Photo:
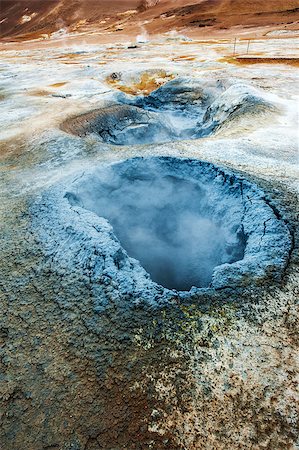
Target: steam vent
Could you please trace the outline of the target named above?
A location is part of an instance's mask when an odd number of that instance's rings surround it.
[[[198,434],[186,435],[177,413],[187,409],[191,430],[195,416],[205,420],[206,411],[199,411],[194,403],[200,375],[206,388],[213,396],[213,389],[226,389],[226,378],[222,372],[213,373],[214,361],[218,361],[217,348],[240,313],[241,318],[254,308],[265,287],[272,290],[281,283],[290,261],[293,243],[288,221],[282,217],[277,208],[262,189],[239,174],[196,158],[160,157],[137,157],[73,172],[44,191],[41,197],[31,205],[30,211],[34,232],[41,243],[48,263],[45,268],[50,280],[60,279],[52,294],[63,319],[61,326],[69,330],[67,345],[77,366],[67,371],[72,383],[79,383],[81,394],[76,400],[79,410],[88,394],[90,404],[79,421],[81,429],[95,430],[103,448],[120,448],[130,443],[128,448],[145,448],[154,442],[158,449],[198,448]],[[173,422],[165,423],[164,414],[170,415],[180,433],[179,440],[173,433]],[[228,355],[219,354],[230,365],[231,352],[238,351],[230,349]],[[179,393],[173,405],[173,388]],[[137,437],[142,443],[142,447],[134,446]],[[86,364],[83,368],[79,365],[86,357]],[[202,366],[204,360],[207,365],[208,374]],[[237,328],[236,340],[242,338]],[[42,395],[49,395],[45,385]]]
[[[134,0],[1,0],[0,13],[0,450],[299,450],[299,308],[299,195],[298,130],[299,0],[244,1]]]
[[[195,81],[188,78],[177,78],[168,82],[147,96],[138,96],[135,100],[128,96],[119,95],[117,104],[82,114],[69,118],[61,124],[61,130],[83,137],[89,135],[97,136],[102,142],[117,145],[129,145],[157,143],[188,139],[197,139],[210,136],[222,130],[236,128],[240,120],[250,123],[253,117],[272,116],[275,111],[275,107],[261,95],[259,91],[243,83],[238,83],[231,85],[227,82],[217,83],[200,79]]]
[[[144,298],[152,298],[161,292],[161,300],[172,294],[169,290],[183,291],[242,286],[262,283],[266,280],[280,280],[288,261],[291,247],[291,237],[287,226],[267,202],[264,194],[258,187],[235,175],[211,164],[195,160],[164,157],[149,158],[135,158],[89,171],[48,193],[43,198],[42,209],[36,217],[42,218],[41,231],[47,248],[56,255],[57,261],[65,260],[69,264],[84,268],[88,262],[92,277],[108,277],[116,288]],[[64,242],[70,243],[66,249]]]

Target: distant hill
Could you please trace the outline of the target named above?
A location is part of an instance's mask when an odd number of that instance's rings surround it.
[[[17,0],[1,0],[0,13],[0,36],[7,38],[29,38],[49,35],[56,32],[70,31],[85,31],[98,29],[119,32],[125,31],[131,33],[145,24],[147,30],[152,33],[161,33],[173,29],[210,30],[229,29],[234,26],[250,27],[271,26],[277,26],[284,27],[299,21],[299,0],[200,0],[196,2],[188,0]]]

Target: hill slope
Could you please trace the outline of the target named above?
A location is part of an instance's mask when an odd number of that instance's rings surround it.
[[[257,0],[200,0],[196,2],[188,0],[100,0],[36,0],[2,0],[0,16],[0,37],[32,37],[56,32],[63,29],[70,31],[83,30],[109,30],[120,32],[124,30],[131,34],[139,26],[145,24],[149,32],[157,33],[177,29],[205,30],[226,29],[239,25],[245,27],[272,26],[286,27],[299,21],[299,0],[268,0],[264,2]]]

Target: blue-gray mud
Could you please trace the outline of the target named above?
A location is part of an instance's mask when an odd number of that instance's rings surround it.
[[[216,289],[264,283],[266,279],[280,280],[288,261],[291,247],[291,237],[287,225],[276,214],[266,201],[264,192],[253,184],[231,172],[201,161],[166,157],[148,158],[136,158],[74,174],[64,182],[44,193],[41,200],[33,208],[34,219],[33,224],[38,230],[46,252],[54,256],[58,265],[62,264],[71,271],[81,266],[81,270],[88,267],[91,278],[97,283],[99,279],[111,280],[111,285],[116,286],[118,293],[130,294],[134,298],[146,298],[152,303],[157,296],[160,303],[173,295],[171,288],[181,292],[177,295],[185,297],[190,289],[195,293],[202,288]],[[153,281],[142,265],[142,261],[154,277]],[[106,303],[105,299],[99,299],[99,307]]]

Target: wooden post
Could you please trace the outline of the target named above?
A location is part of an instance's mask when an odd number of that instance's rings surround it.
[[[234,43],[233,57],[234,55],[235,57],[236,51],[236,46],[237,38],[235,38]]]
[[[249,49],[250,43],[251,42],[249,38],[247,48],[247,55],[249,53]]]

